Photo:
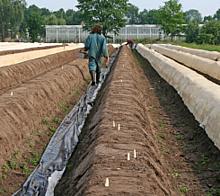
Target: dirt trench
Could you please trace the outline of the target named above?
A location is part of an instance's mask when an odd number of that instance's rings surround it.
[[[59,196],[64,195],[112,195],[116,196],[121,195],[152,195],[159,196],[163,195],[210,196],[220,196],[220,153],[192,115],[182,101],[181,97],[177,93],[167,82],[162,79],[146,60],[136,53],[132,54],[127,48],[123,48],[118,60],[102,91],[101,91],[94,107],[91,113],[80,137],[80,142],[76,150],[73,154],[66,171],[55,191],[55,195]],[[109,178],[109,187],[105,187],[106,178]],[[137,159],[134,158],[134,148],[137,152]],[[130,161],[127,160],[128,153],[130,153]],[[117,127],[112,127],[115,121]]]
[[[56,189],[56,195],[175,195],[175,190],[169,179],[168,174],[167,166],[160,153],[155,137],[155,130],[153,129],[151,120],[148,114],[146,99],[148,95],[146,91],[146,81],[144,73],[136,64],[131,52],[127,47],[124,47],[110,77],[108,79],[105,86],[96,102],[95,107],[82,133],[80,142],[75,153],[73,155],[65,175]],[[110,187],[104,187],[106,178],[109,178],[110,183]],[[134,149],[137,153],[137,159],[134,158]],[[128,153],[130,153],[130,161],[127,160]],[[116,122],[116,127],[113,127],[113,121]]]

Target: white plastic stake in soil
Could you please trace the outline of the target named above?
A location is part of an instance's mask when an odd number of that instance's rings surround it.
[[[113,122],[113,126],[115,129],[116,125],[115,121],[113,121]]]
[[[130,161],[130,153],[128,153],[127,156],[127,160]]]
[[[10,95],[13,96],[14,94],[12,91]]]
[[[135,148],[134,150],[134,157],[136,160],[137,157],[137,153]]]
[[[120,80],[122,84],[122,82],[124,81]]]
[[[105,187],[109,187],[110,185],[109,178],[106,178],[105,185]]]
[[[119,123],[118,126],[118,131],[120,131],[121,127]]]
[[[62,67],[62,71],[64,69],[63,65]]]

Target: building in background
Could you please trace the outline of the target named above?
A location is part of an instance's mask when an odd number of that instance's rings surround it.
[[[58,25],[60,26],[53,25],[50,25],[46,26],[46,42],[57,42],[68,43],[72,42],[77,43],[84,42],[89,33],[89,32],[83,30],[82,26],[80,25]],[[109,33],[108,36],[111,37],[113,43],[118,43],[126,41],[128,39],[136,39],[138,40],[147,38],[148,39],[163,39],[164,35],[163,31],[162,31],[160,26],[156,25],[126,25],[126,27],[125,27],[120,30],[118,36],[113,33]]]

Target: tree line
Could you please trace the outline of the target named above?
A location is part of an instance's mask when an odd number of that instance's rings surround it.
[[[210,44],[219,45],[220,43],[220,9],[219,9],[214,16],[209,16],[204,18],[204,23],[203,21],[202,27],[198,22],[194,20],[190,21],[189,22],[185,28],[185,30],[186,42],[190,43],[205,44]]]
[[[39,41],[40,37],[45,37],[45,25],[73,25],[80,24],[81,22],[80,12],[72,9],[67,10],[61,9],[57,11],[51,11],[46,8],[40,8],[35,5],[32,5],[28,7],[25,0],[0,0],[0,33],[1,41],[7,40],[7,39],[11,40],[15,40],[22,37],[25,41],[29,38],[33,41]]]
[[[203,43],[212,44],[220,44],[220,10],[219,8],[213,16],[210,15],[203,18],[201,14],[198,10],[192,9],[185,12],[182,11],[182,5],[176,0],[170,0],[165,2],[163,6],[158,9],[148,10],[144,9],[143,11],[139,11],[139,8],[132,4],[128,4],[128,11],[126,14],[129,24],[156,24],[161,25],[165,33],[165,35],[171,37],[171,40],[175,36],[179,36],[183,35],[186,39],[186,42],[192,43],[193,42],[200,44],[205,44]]]
[[[1,40],[3,41],[5,37],[14,37],[19,30],[19,29],[24,18],[24,10],[26,6],[26,2],[23,0],[0,0],[0,32]]]
[[[35,5],[27,6],[25,0],[0,0],[0,35],[2,41],[9,37],[11,39],[22,38],[26,41],[29,37],[33,41],[39,41],[39,39],[45,37],[45,25],[83,25],[85,29],[89,30],[94,23],[100,23],[103,27],[103,32],[106,36],[111,31],[117,33],[119,29],[127,24],[156,24],[161,25],[164,32],[167,37],[179,36],[184,34],[187,42],[220,44],[220,9],[212,16],[205,16],[204,19],[198,10],[193,9],[183,12],[181,3],[177,0],[168,0],[158,9],[146,10],[140,11],[138,7],[130,3],[126,0],[78,0],[77,10],[70,9],[68,10],[61,9],[57,11],[51,11],[46,8],[40,8]]]

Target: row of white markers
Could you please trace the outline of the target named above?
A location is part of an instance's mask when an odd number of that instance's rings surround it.
[[[113,121],[113,128],[116,128],[117,127],[117,130],[120,131],[121,129],[121,125],[120,124],[116,125],[116,123],[117,122]],[[110,186],[110,182],[109,178],[106,178],[105,183],[105,187],[109,187]],[[131,157],[131,153],[129,151],[127,154],[127,161],[130,161]],[[134,149],[133,154],[134,159],[138,158],[137,157],[137,153],[136,149]]]

